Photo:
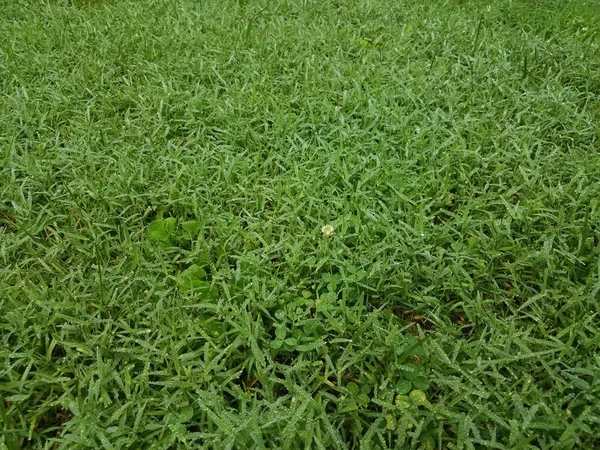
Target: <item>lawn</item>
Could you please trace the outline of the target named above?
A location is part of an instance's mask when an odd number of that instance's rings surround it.
[[[600,3],[590,0],[409,1],[405,0],[0,0],[0,449],[349,449],[545,449],[600,448]]]

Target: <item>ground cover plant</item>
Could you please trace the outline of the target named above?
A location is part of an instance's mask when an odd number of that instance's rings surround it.
[[[599,204],[600,6],[596,1],[432,1],[352,0],[202,1],[0,0],[0,449],[282,448],[561,449],[600,447]]]

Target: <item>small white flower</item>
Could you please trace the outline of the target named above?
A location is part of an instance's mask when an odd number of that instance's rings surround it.
[[[333,226],[329,224],[322,226],[321,231],[322,233],[325,238],[332,236],[335,230]]]

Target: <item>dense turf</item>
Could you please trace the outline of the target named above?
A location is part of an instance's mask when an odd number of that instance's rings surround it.
[[[219,1],[67,1],[0,0],[0,448],[312,448],[592,448],[600,445],[600,275],[599,4],[592,1],[403,1],[389,0]]]

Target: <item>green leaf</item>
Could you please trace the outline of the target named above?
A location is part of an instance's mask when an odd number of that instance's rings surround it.
[[[186,277],[179,277],[177,281],[177,285],[181,292],[200,291],[206,290],[210,288],[210,283],[203,281]]]
[[[305,344],[301,344],[296,346],[296,350],[304,352],[311,351],[324,346],[326,345],[325,341],[323,339],[319,339]]]
[[[415,388],[425,391],[425,390],[429,389],[430,385],[429,381],[426,377],[422,376],[418,376],[412,380],[412,384],[413,384]]]
[[[419,342],[413,334],[407,333],[405,336],[406,341],[409,346],[413,346],[418,344]]]
[[[182,226],[184,232],[183,234],[185,239],[194,239],[198,236],[199,232],[202,229],[203,223],[197,220],[191,220],[183,223]]]
[[[366,384],[362,386],[360,390],[362,394],[366,394],[367,395],[371,393],[371,386],[367,384]],[[362,376],[361,378],[363,378]]]
[[[168,412],[164,417],[164,422],[168,424],[173,425],[179,423],[180,421],[178,416],[171,412]]]
[[[321,295],[321,299],[332,303],[336,302],[338,298],[338,294],[335,292],[327,292]]]
[[[201,253],[198,253],[194,259],[194,263],[201,267],[205,267],[209,266],[211,262],[211,259],[210,252],[207,250]]]
[[[407,356],[410,356],[418,354],[422,354],[421,346],[421,342],[414,336],[411,334],[406,334],[407,352]]]
[[[354,411],[358,410],[358,406],[355,400],[351,397],[346,397],[348,398],[342,399],[338,405],[338,412],[341,413],[345,413]]]
[[[152,241],[156,241],[169,242],[173,234],[175,227],[176,222],[176,218],[168,218],[166,219],[159,219],[152,222],[148,227],[147,233],[148,239]]]
[[[353,397],[359,396],[360,390],[357,384],[353,382],[351,382],[347,384],[346,388],[350,393]]]
[[[293,338],[288,338],[284,340],[285,344],[291,347],[295,347],[298,343],[297,339],[292,337]]]
[[[189,422],[192,418],[194,414],[194,408],[189,405],[185,407],[179,412],[179,419],[181,423]]]
[[[395,404],[404,409],[407,409],[411,407],[410,399],[408,396],[404,395],[397,395],[395,399]]]
[[[211,318],[202,322],[202,329],[208,334],[214,336],[218,336],[226,331],[226,326],[220,321],[214,318]]]
[[[421,448],[424,450],[435,450],[436,446],[436,443],[434,438],[430,435],[422,435],[420,438]]]
[[[287,332],[287,329],[283,326],[277,326],[275,332],[276,338],[279,340],[284,340],[286,336]]]
[[[395,430],[397,426],[397,420],[393,415],[389,414],[385,416],[386,422],[386,430],[391,431]]]
[[[410,363],[403,366],[402,373],[403,377],[407,379],[408,380],[412,380],[418,376],[419,376],[419,369],[417,365]]]
[[[396,383],[396,393],[400,395],[402,395],[408,393],[412,387],[412,383],[410,381],[406,380],[401,380]]]
[[[210,282],[203,280],[208,275],[202,268],[195,264],[194,264],[180,274],[177,278],[177,285],[181,292],[187,293],[188,292],[192,292],[200,295],[206,298],[216,298],[218,295],[218,291],[212,286]]]
[[[273,349],[278,349],[282,347],[283,343],[283,341],[281,340],[272,340],[271,342],[270,340],[269,346]]]
[[[178,278],[178,284],[180,284],[183,289],[188,289],[192,288],[192,283],[195,281],[203,281],[207,274],[204,269],[195,264],[193,264],[181,273]]]
[[[225,249],[221,245],[217,245],[214,249],[214,252],[217,257],[218,258],[222,257],[226,255]]]
[[[176,423],[178,424],[171,425],[169,428],[173,434],[174,435],[181,438],[181,437],[185,436],[187,430],[186,426],[181,423]]]
[[[359,269],[355,266],[350,264],[346,266],[346,271],[351,274],[356,273],[358,270]]]
[[[421,390],[414,390],[410,392],[409,397],[416,405],[422,405],[426,403],[427,399],[427,397],[425,393]]]
[[[358,403],[363,407],[368,405],[370,401],[370,399],[368,395],[364,394],[360,394],[357,398]]]
[[[199,266],[195,264],[193,264],[180,274],[180,278],[181,277],[192,279],[202,280],[206,278],[207,274],[205,270]]]
[[[14,394],[16,395],[9,396],[4,399],[9,402],[16,403],[22,402],[26,400],[31,396],[27,394]]]

